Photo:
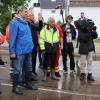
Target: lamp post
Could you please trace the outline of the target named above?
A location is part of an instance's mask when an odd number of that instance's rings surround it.
[[[70,0],[65,0],[65,19],[69,14],[69,10],[70,4]]]
[[[64,23],[64,19],[63,12],[63,7],[60,3],[59,5],[57,5],[55,9],[60,9],[60,15],[61,13],[63,23]]]

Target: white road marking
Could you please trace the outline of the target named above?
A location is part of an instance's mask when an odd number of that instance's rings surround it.
[[[39,88],[39,90],[52,92],[58,93],[65,94],[73,95],[80,96],[93,97],[100,98],[100,95],[92,94],[86,94],[75,92],[68,91],[58,90],[49,89]]]
[[[2,65],[1,64],[0,69],[6,69],[8,67],[6,65]]]
[[[51,92],[64,94],[73,95],[80,96],[93,97],[100,98],[100,95],[92,94],[79,93],[74,91],[73,92],[69,91],[65,90],[67,91],[62,90],[54,89],[40,88],[38,89],[41,91],[46,91]],[[12,84],[1,83],[1,85],[8,86],[10,86],[11,88]]]

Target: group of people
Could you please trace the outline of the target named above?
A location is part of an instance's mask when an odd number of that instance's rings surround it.
[[[67,16],[65,20],[66,21],[64,24],[60,25],[56,23],[54,18],[49,16],[47,24],[43,22],[43,17],[39,15],[39,20],[38,24],[34,23],[34,15],[31,10],[29,10],[25,7],[19,7],[16,12],[15,16],[11,21],[9,25],[9,51],[11,63],[11,67],[13,68],[12,79],[13,88],[12,86],[12,92],[16,94],[22,95],[23,93],[19,86],[23,86],[28,89],[33,90],[38,90],[38,86],[34,84],[32,84],[32,80],[38,80],[38,75],[36,72],[36,60],[37,54],[39,51],[41,65],[40,63],[40,65],[43,71],[43,81],[44,81],[48,80],[48,76],[49,77],[54,80],[59,80],[61,76],[59,72],[59,65],[60,51],[61,51],[63,66],[64,73],[67,74],[68,72],[67,55],[69,55],[70,63],[70,71],[71,73],[75,73],[75,68],[74,49],[73,42],[76,38],[76,31],[75,27],[71,24],[74,18],[70,15]],[[86,17],[84,17],[84,12],[81,12],[81,19],[80,17],[76,23],[75,21],[75,25],[78,31],[78,39],[80,59],[80,80],[85,80],[86,78],[86,74],[85,70],[86,64],[86,59],[87,61],[87,70],[88,76],[87,74],[87,79],[94,82],[94,78],[92,76],[92,57],[94,49],[94,46],[93,39],[97,38],[97,34],[96,29],[89,29],[87,26],[86,30],[83,28],[79,27],[83,24],[80,24],[85,21],[84,20],[88,21]]]

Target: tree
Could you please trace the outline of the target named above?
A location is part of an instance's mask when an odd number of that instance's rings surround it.
[[[0,0],[0,3],[1,1],[3,5],[0,5],[0,30],[4,35],[5,33],[5,31],[6,27],[9,23],[11,19],[12,10],[13,12],[18,6],[27,4],[30,0]],[[27,3],[26,4],[26,2],[27,2]]]
[[[1,0],[1,1],[4,5],[5,6],[10,7],[14,7],[12,8],[25,4],[26,2],[30,2],[30,0]]]

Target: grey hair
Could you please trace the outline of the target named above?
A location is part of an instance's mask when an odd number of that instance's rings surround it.
[[[19,6],[17,9],[17,13],[21,12],[25,9],[27,9],[27,7],[23,6]]]

